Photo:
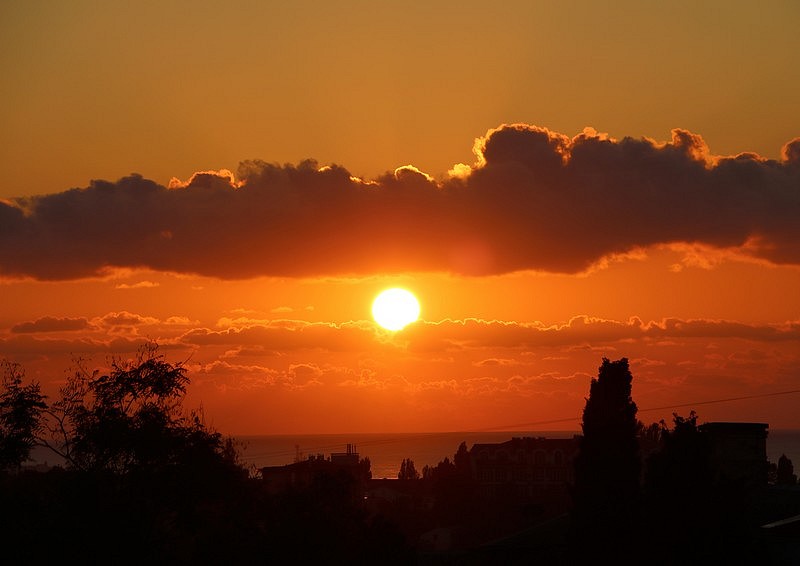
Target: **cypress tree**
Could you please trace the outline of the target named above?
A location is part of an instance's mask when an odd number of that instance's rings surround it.
[[[574,549],[577,554],[588,557],[607,557],[618,563],[632,562],[636,558],[631,553],[630,545],[635,537],[637,509],[639,499],[641,466],[637,433],[637,407],[631,398],[632,378],[627,358],[614,361],[603,358],[597,378],[591,380],[590,391],[583,413],[582,436],[579,453],[575,462],[575,474],[573,518]]]

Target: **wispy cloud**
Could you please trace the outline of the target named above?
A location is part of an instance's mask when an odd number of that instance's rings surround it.
[[[16,334],[58,332],[86,330],[90,325],[88,319],[82,317],[76,318],[62,318],[46,316],[32,321],[28,321],[17,324],[11,327],[11,332]]]

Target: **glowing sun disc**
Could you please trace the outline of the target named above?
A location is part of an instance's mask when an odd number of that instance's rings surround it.
[[[391,331],[396,331],[417,320],[420,313],[420,306],[418,301],[412,293],[404,289],[398,288],[391,288],[382,292],[377,296],[372,305],[372,313],[375,320],[381,327]]]

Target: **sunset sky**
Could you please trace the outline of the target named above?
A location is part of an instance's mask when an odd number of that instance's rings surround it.
[[[208,423],[228,434],[578,429],[585,396],[603,358],[629,358],[640,419],[648,423],[696,408],[701,420],[767,421],[772,428],[800,428],[800,392],[704,405],[708,401],[800,391],[800,65],[800,2],[500,2],[195,2],[4,2],[0,7],[0,349],[0,357],[17,362],[53,397],[76,358],[101,368],[110,356],[128,357],[146,340],[156,340],[169,361],[185,361],[192,382],[186,405],[203,408]],[[378,291],[397,286],[411,290],[421,302],[421,319],[394,334],[375,325],[369,309]]]

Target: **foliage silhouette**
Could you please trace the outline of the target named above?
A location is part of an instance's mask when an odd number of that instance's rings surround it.
[[[644,479],[644,504],[645,522],[651,523],[657,521],[660,527],[657,533],[649,531],[646,542],[654,564],[706,564],[710,562],[765,563],[765,558],[758,532],[758,522],[750,492],[740,485],[717,480],[713,471],[712,448],[709,439],[697,422],[698,416],[692,410],[687,418],[674,413],[672,430],[662,420],[660,448],[648,457]]]
[[[575,464],[574,505],[572,515],[573,525],[574,549],[581,559],[592,556],[612,559],[618,563],[631,561],[630,548],[637,521],[641,467],[637,435],[640,429],[636,416],[637,408],[631,397],[632,377],[626,357],[613,362],[603,358],[597,378],[591,380],[590,391],[583,413],[583,435]]]
[[[2,380],[2,392],[0,392],[0,471],[19,469],[22,464],[29,459],[30,452],[36,443],[36,438],[42,427],[41,421],[42,413],[47,407],[38,383],[23,385],[24,373],[19,364],[3,360],[0,364],[3,373]]]
[[[781,485],[795,485],[797,482],[797,477],[794,473],[793,462],[784,454],[782,454],[778,461],[776,479],[776,484]]]
[[[79,359],[76,369],[61,390],[61,397],[47,411],[51,437],[44,442],[65,459],[70,467],[83,470],[105,470],[117,473],[126,473],[136,469],[155,470],[166,466],[211,464],[216,461],[234,464],[235,452],[230,442],[225,442],[220,434],[207,429],[198,413],[184,414],[182,403],[189,381],[182,363],[173,364],[164,360],[155,343],[149,343],[140,349],[135,359],[131,361],[112,359],[109,373],[88,372]]]
[[[688,502],[695,500],[711,489],[713,480],[709,459],[711,451],[707,438],[702,434],[697,425],[697,415],[692,410],[687,418],[673,413],[673,429],[669,430],[662,421],[661,448],[648,458],[645,480],[645,489],[651,496],[662,498],[674,502],[676,498]]]
[[[415,465],[412,459],[408,458],[402,460],[400,469],[398,473],[398,479],[403,480],[416,480],[420,479],[419,472],[416,470]]]
[[[461,477],[469,477],[471,474],[471,468],[469,452],[467,447],[466,442],[462,441],[459,446],[453,460],[456,470]]]

